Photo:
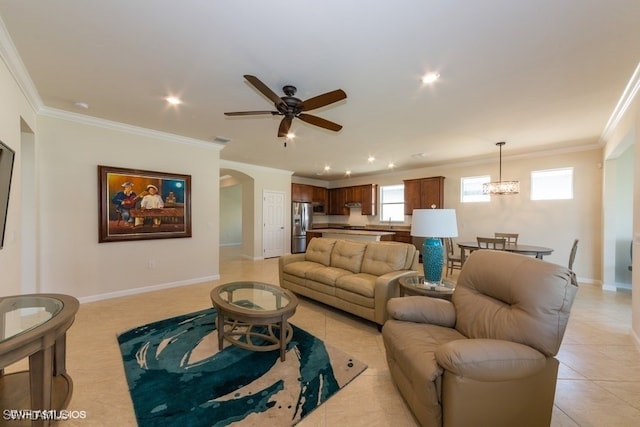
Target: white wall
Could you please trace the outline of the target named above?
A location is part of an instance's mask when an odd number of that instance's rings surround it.
[[[220,246],[242,245],[242,214],[243,210],[242,201],[242,184],[238,184],[227,186],[221,186],[220,191]]]
[[[622,105],[628,105],[625,111],[615,112],[612,116],[612,124],[605,132],[604,138],[605,142],[604,159],[615,159],[632,145],[634,146],[633,199],[633,250],[634,254],[632,278],[632,332],[636,346],[640,347],[640,295],[639,291],[640,275],[640,256],[635,254],[640,254],[640,150],[635,147],[640,147],[640,98],[636,95],[635,97],[626,99]],[[615,259],[615,240],[616,230],[615,223],[611,224],[611,221],[606,221],[603,234],[605,243],[603,250],[605,262],[612,262],[611,259]],[[612,197],[607,193],[615,191],[615,187],[605,184],[605,197],[603,205],[605,211],[610,210],[609,203]],[[640,76],[637,70],[628,89],[640,87]],[[606,265],[604,273],[615,274],[615,265]],[[613,175],[606,171],[605,176]],[[604,217],[611,217],[609,213]],[[634,93],[633,89],[628,93]],[[611,163],[607,161],[605,165]]]
[[[4,247],[0,251],[0,296],[12,295],[21,293],[21,228],[22,180],[21,119],[31,128],[35,128],[36,118],[35,110],[27,101],[21,90],[6,67],[4,62],[0,60],[0,139],[16,152],[10,194],[5,233]]]
[[[262,233],[263,227],[263,197],[264,191],[277,191],[284,192],[286,196],[285,205],[285,236],[290,236],[291,213],[289,208],[291,201],[291,179],[292,171],[288,171],[222,160],[219,165],[226,170],[233,170],[241,172],[252,179],[243,181],[243,255],[253,259],[263,259]],[[244,248],[251,248],[251,253],[245,253]]]
[[[574,238],[580,238],[579,247],[574,268],[581,280],[600,283],[602,275],[600,254],[601,238],[601,195],[602,191],[601,148],[592,148],[582,151],[534,156],[503,157],[503,179],[520,180],[520,195],[493,196],[489,203],[460,203],[460,177],[489,175],[498,180],[498,159],[472,163],[423,168],[404,173],[389,174],[375,177],[354,178],[332,183],[332,187],[336,187],[369,183],[384,185],[401,184],[403,179],[445,175],[444,207],[456,209],[459,231],[458,241],[475,241],[476,236],[491,235],[496,231],[520,233],[519,242],[554,248],[553,255],[545,256],[545,260],[566,266]],[[566,167],[574,167],[574,200],[530,201],[530,171]],[[329,222],[346,222],[346,217],[331,216]],[[368,223],[377,223],[379,218],[368,216]],[[407,215],[405,222],[409,226],[411,217]]]
[[[627,288],[631,288],[631,272],[628,268],[631,262],[629,249],[633,233],[633,187],[634,183],[633,179],[634,171],[633,167],[635,159],[634,147],[633,145],[628,148],[615,160],[617,164],[615,185],[617,194],[617,199],[614,206],[616,219],[615,230],[615,279],[616,287]]]
[[[219,147],[215,144],[200,142],[190,143],[161,134],[118,126],[106,126],[67,120],[64,112],[50,112],[39,117],[36,131],[39,198],[40,291],[65,293],[87,300],[122,295],[151,289],[194,283],[219,277],[219,176]],[[187,238],[98,243],[98,165],[110,166],[191,175],[192,223],[192,238]],[[155,267],[151,268],[148,261],[154,261]]]

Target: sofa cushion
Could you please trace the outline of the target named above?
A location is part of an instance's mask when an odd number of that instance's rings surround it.
[[[337,240],[333,239],[320,238],[315,238],[310,241],[305,254],[305,260],[315,262],[325,266],[329,266],[331,261],[331,254],[335,244]]]
[[[388,320],[383,327],[382,334],[388,358],[394,359],[407,378],[412,378],[414,382],[414,389],[421,390],[427,390],[427,384],[432,382],[442,375],[443,369],[438,364],[435,357],[435,351],[443,344],[455,340],[465,340],[464,336],[454,329],[434,325],[394,320]]]
[[[361,272],[368,273],[376,276],[380,276],[389,272],[406,269],[409,245],[402,245],[395,243],[372,243],[367,245],[362,263]]]
[[[284,273],[304,278],[307,276],[308,271],[316,269],[321,269],[325,266],[317,262],[305,261],[301,261],[299,262],[294,262],[287,264],[282,268]]]
[[[331,266],[334,267],[350,271],[354,273],[360,273],[362,262],[367,245],[366,243],[344,240],[337,240],[331,254]]]
[[[377,276],[365,273],[359,273],[357,274],[351,274],[340,277],[336,281],[336,288],[343,289],[352,293],[364,296],[372,299],[374,298],[375,284]]]
[[[344,269],[333,267],[324,267],[320,268],[314,269],[307,271],[306,278],[314,281],[333,286],[335,286],[336,281],[341,277],[347,275],[351,275],[353,272]]]

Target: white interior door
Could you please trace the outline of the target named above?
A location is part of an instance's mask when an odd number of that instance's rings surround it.
[[[283,192],[271,191],[264,191],[263,196],[263,258],[269,258],[284,255],[285,231],[285,195]]]

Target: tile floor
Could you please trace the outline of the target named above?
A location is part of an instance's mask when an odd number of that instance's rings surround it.
[[[74,393],[68,409],[87,411],[87,420],[62,422],[63,427],[114,426],[135,426],[136,422],[128,391],[116,337],[119,332],[157,320],[210,307],[209,291],[213,286],[235,280],[252,279],[274,284],[278,283],[277,259],[254,261],[241,259],[233,249],[226,248],[222,250],[221,280],[212,282],[91,303],[82,304],[73,325],[69,331],[67,365],[74,382]],[[640,418],[640,352],[635,347],[630,334],[631,312],[631,297],[629,292],[604,292],[594,285],[581,285],[559,356],[561,361],[552,426],[637,426]],[[418,425],[392,383],[386,364],[382,339],[375,325],[301,297],[299,308],[290,321],[368,364],[368,370],[297,425],[302,427],[321,426],[413,427]],[[26,365],[21,362],[6,370],[24,369]]]

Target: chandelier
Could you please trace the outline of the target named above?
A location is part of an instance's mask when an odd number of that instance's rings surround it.
[[[487,183],[483,184],[483,194],[494,194],[498,195],[519,194],[519,181],[502,181],[501,177],[502,163],[502,146],[506,144],[505,142],[499,142],[495,144],[500,147],[499,181]]]

